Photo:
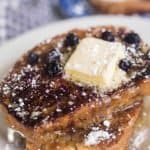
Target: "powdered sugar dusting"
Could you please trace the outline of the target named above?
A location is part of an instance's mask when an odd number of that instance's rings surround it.
[[[110,122],[109,120],[105,120],[103,123],[104,126],[109,128],[111,123]]]
[[[7,107],[8,111],[22,123],[33,127],[35,125],[42,122],[46,123],[47,121],[55,119],[73,111],[81,107],[84,107],[85,104],[93,102],[97,104],[91,104],[89,108],[94,109],[97,105],[101,105],[112,102],[110,97],[105,98],[106,94],[101,92],[97,87],[93,87],[89,85],[85,85],[78,83],[66,80],[64,71],[57,76],[52,77],[46,74],[45,68],[46,64],[45,56],[49,53],[51,48],[58,49],[61,54],[60,62],[63,68],[72,53],[76,47],[64,47],[64,37],[56,38],[47,41],[37,46],[32,52],[38,53],[38,61],[34,65],[29,64],[28,60],[27,55],[20,60],[12,71],[2,83],[0,87],[0,101]],[[136,58],[135,64],[137,63],[141,65],[142,60],[141,58],[143,54],[139,50],[137,54],[135,45],[131,45],[127,47],[127,51],[133,54]],[[100,32],[106,31],[107,30],[104,26],[101,31],[96,29],[90,29],[85,33],[85,37],[88,36],[96,37],[100,36]],[[102,124],[108,129],[111,124],[107,119]],[[121,41],[120,35],[118,35],[118,30],[115,39],[119,39],[116,41]],[[122,37],[127,33],[121,31]],[[83,37],[79,35],[80,42]],[[102,133],[103,130],[99,132],[94,130],[94,132]],[[147,70],[144,68],[142,74]],[[111,33],[111,29],[107,29],[110,31]],[[148,79],[149,75],[146,76]]]
[[[84,143],[86,144],[84,145],[91,146],[92,145],[96,145],[106,140],[108,140],[112,138],[113,134],[106,131],[102,130],[98,128],[93,128],[91,132],[89,133],[85,139]]]

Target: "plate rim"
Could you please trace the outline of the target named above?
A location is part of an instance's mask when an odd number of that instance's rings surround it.
[[[0,60],[0,79],[2,79],[5,75],[9,71],[16,61],[20,57],[27,51],[31,49],[38,44],[45,40],[49,40],[50,38],[54,36],[62,33],[74,28],[86,28],[91,26],[104,25],[105,25],[126,26],[134,30],[134,29],[138,28],[137,25],[138,24],[145,27],[149,27],[150,20],[146,18],[142,18],[139,16],[135,15],[131,16],[116,15],[93,15],[91,16],[68,19],[54,22],[34,29],[27,32],[19,36],[4,43],[0,46],[0,53],[1,51]],[[149,42],[147,43],[150,43],[150,39],[148,34],[147,40],[148,38]],[[12,60],[11,65],[9,61],[9,60]],[[11,55],[7,54],[11,53]],[[5,61],[5,65],[3,64]],[[7,71],[6,72],[6,73],[3,72]],[[12,49],[14,48],[15,50]],[[7,55],[7,60],[6,58]]]
[[[92,16],[87,16],[76,18],[71,18],[62,20],[58,20],[51,23],[49,23],[45,25],[40,26],[25,32],[11,39],[7,40],[3,43],[0,46],[0,50],[3,46],[4,47],[8,44],[13,43],[20,38],[24,38],[24,37],[37,31],[39,31],[43,29],[44,28],[48,28],[52,27],[51,28],[58,25],[59,24],[66,24],[72,22],[77,21],[77,22],[81,20],[92,19],[99,19],[100,16],[101,19],[108,18],[106,19],[110,18],[117,19],[118,17],[120,18],[121,16],[124,21],[124,19],[128,19],[132,20],[133,19],[137,21],[148,22],[150,23],[150,19],[146,18],[143,18],[137,15],[128,16],[122,15],[90,15]]]

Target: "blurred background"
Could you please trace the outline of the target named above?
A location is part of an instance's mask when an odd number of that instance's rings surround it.
[[[108,12],[104,9],[98,8],[93,5],[92,4],[90,0],[0,0],[0,44],[4,42],[9,39],[13,38],[27,31],[40,26],[60,20],[61,20],[69,18],[78,17],[96,14]],[[150,17],[149,13],[140,13],[140,15],[137,11],[136,14],[138,13],[140,17]],[[136,13],[132,13],[132,15],[135,14]],[[149,9],[150,12],[150,6],[148,9]],[[101,1],[103,0],[98,0]]]

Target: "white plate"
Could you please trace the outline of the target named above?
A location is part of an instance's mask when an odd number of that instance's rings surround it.
[[[33,47],[33,46],[41,41],[49,38],[53,36],[54,35],[59,34],[70,29],[75,28],[83,28],[91,26],[102,25],[109,25],[107,24],[126,26],[132,29],[133,29],[140,34],[147,43],[150,43],[150,31],[149,27],[150,21],[147,19],[142,19],[137,17],[111,16],[90,16],[92,17],[88,17],[70,20],[63,21],[47,25],[48,26],[41,27],[16,38],[16,39],[10,41],[4,44],[0,47],[0,78],[1,78],[6,74],[17,59],[24,53],[29,49]],[[6,126],[2,120],[0,120],[0,147],[3,147],[3,150],[9,149],[10,150],[10,148],[5,139],[3,138],[5,134],[6,128]],[[11,150],[13,149],[11,145]]]

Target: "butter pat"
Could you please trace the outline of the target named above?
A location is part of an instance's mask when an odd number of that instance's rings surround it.
[[[120,60],[124,58],[125,58],[125,46],[118,42],[108,42],[100,39],[89,37],[87,37],[80,41],[80,42],[73,54],[71,56],[67,63],[66,62],[65,69],[66,77],[72,80],[73,81],[78,82],[89,85],[90,86],[96,86],[105,91],[105,90],[117,88],[121,83],[127,80],[127,77],[125,72],[121,70],[118,66]]]

